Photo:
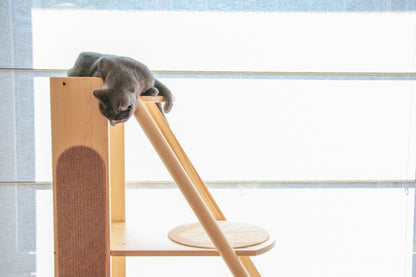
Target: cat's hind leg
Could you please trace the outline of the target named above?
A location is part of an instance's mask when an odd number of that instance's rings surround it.
[[[157,79],[155,79],[155,85],[154,85],[159,91],[159,95],[163,96],[165,101],[164,107],[163,109],[165,113],[168,113],[171,109],[173,105],[173,96],[170,90],[162,83]]]

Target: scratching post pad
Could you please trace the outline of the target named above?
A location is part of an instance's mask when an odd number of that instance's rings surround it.
[[[61,154],[58,160],[56,171],[56,185],[55,183],[57,237],[55,243],[57,265],[59,269],[58,276],[106,276],[106,260],[107,256],[106,241],[106,226],[107,222],[106,203],[106,171],[103,159],[96,151],[84,146],[76,146],[68,149]]]

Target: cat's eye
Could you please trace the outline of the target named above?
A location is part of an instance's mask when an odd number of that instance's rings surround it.
[[[120,110],[123,111],[129,111],[131,109],[132,105],[130,103],[129,105],[123,106],[120,107]]]

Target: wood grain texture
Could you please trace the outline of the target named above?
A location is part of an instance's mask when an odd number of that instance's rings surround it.
[[[217,223],[227,238],[230,244],[234,249],[239,248],[243,248],[261,244],[270,239],[270,236],[267,230],[258,226],[240,222],[218,221]],[[200,223],[190,223],[177,226],[168,232],[168,237],[175,242],[185,245],[194,247],[211,248],[215,248],[211,241],[205,232]]]
[[[124,124],[119,124],[115,126],[110,126],[109,133],[110,157],[110,172],[111,210],[111,222],[121,222],[125,221],[125,156],[124,137]]]
[[[164,97],[162,96],[140,96],[141,100],[145,103],[155,103],[164,102]]]
[[[126,220],[125,201],[125,158],[124,135],[124,124],[119,124],[115,126],[109,126],[109,135],[110,157],[110,183],[111,225],[115,222],[123,222]],[[125,257],[111,257],[111,277],[126,277],[126,261]]]
[[[50,78],[51,94],[51,111],[53,148],[53,160],[55,161],[62,151],[70,146],[77,145],[82,145],[87,146],[95,150],[104,157],[108,157],[108,121],[100,113],[98,109],[98,100],[93,97],[91,92],[96,88],[102,87],[103,84],[101,78],[66,78]]]
[[[111,276],[114,277],[122,277],[126,276],[126,257],[124,256],[112,256],[111,259]]]

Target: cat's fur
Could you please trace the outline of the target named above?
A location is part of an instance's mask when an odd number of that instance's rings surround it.
[[[131,58],[90,52],[83,52],[79,54],[73,68],[69,69],[67,75],[74,77],[99,77],[103,79],[104,85],[102,88],[93,90],[93,94],[99,101],[99,108],[102,114],[107,118],[113,126],[126,121],[132,116],[137,106],[138,96],[145,95],[160,95],[164,97],[165,103],[163,109],[166,114],[171,110],[173,102],[173,96],[169,89],[154,77],[151,71],[143,64]]]

